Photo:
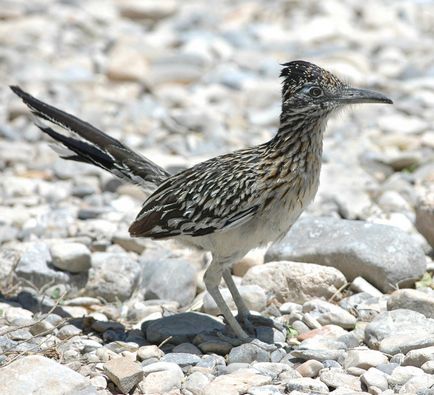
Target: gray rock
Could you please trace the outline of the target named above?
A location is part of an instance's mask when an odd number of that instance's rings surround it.
[[[423,348],[409,351],[405,357],[402,364],[405,366],[413,366],[420,367],[424,364],[429,361],[434,361],[434,346]]]
[[[137,363],[126,357],[121,358],[116,358],[109,361],[104,364],[104,371],[110,379],[110,380],[114,382],[119,389],[125,394],[129,393],[143,378],[143,372],[141,366]]]
[[[334,267],[340,270],[350,281],[359,276],[363,277],[383,292],[392,291],[397,283],[401,285],[410,283],[421,276],[426,271],[426,263],[423,251],[408,234],[394,227],[369,223],[360,221],[353,221],[330,218],[307,218],[302,219],[295,224],[284,239],[270,248],[265,257],[265,262],[280,260],[293,260],[303,262],[309,262]]]
[[[69,324],[64,326],[58,331],[57,336],[58,338],[62,340],[68,339],[71,337],[78,335],[82,332],[81,329],[80,329],[73,325]]]
[[[255,344],[251,343],[246,343],[236,347],[232,348],[228,356],[228,363],[251,363],[255,361],[258,362],[270,362],[270,352],[262,348]]]
[[[267,297],[265,292],[260,286],[256,285],[242,285],[237,287],[244,301],[249,309],[255,311],[260,312],[265,309],[267,301]],[[214,300],[208,292],[206,292],[204,298],[203,311],[208,314],[217,315],[221,313],[216,304]],[[232,296],[227,288],[221,289],[221,294],[231,310],[236,310],[236,306],[233,300]]]
[[[310,378],[299,378],[297,379],[291,379],[286,382],[286,390],[291,392],[292,391],[299,391],[305,393],[328,393],[329,391],[327,386],[321,381]]]
[[[388,358],[384,354],[380,352],[375,350],[361,349],[354,349],[348,351],[344,363],[345,370],[351,367],[356,367],[364,369],[368,369],[371,367],[375,367],[381,364],[384,364],[388,362]]]
[[[201,356],[202,354],[201,350],[193,344],[191,343],[182,343],[178,345],[177,345],[173,348],[171,352],[174,353],[187,353],[189,354]]]
[[[361,390],[361,383],[359,378],[346,373],[342,370],[336,369],[323,369],[320,373],[320,380],[324,383],[329,387],[334,388],[338,388],[342,387],[350,389],[353,391],[360,392]]]
[[[328,299],[336,293],[338,289],[346,283],[345,277],[337,269],[311,264],[296,262],[281,261],[279,262],[270,262],[266,264],[253,267],[245,275],[242,282],[243,285],[256,284],[263,288],[266,292],[275,297],[281,303],[288,301],[299,303],[303,303],[314,297],[323,297]]]
[[[0,251],[0,281],[7,281],[8,277],[11,275],[15,265],[20,259],[20,255],[18,251],[12,249],[2,248]],[[1,245],[1,240],[0,243]]]
[[[345,310],[338,306],[320,299],[316,299],[306,302],[303,306],[303,312],[308,312],[312,314],[318,321],[322,325],[328,325],[332,324],[337,325],[343,328],[350,329],[354,328],[357,320],[354,316]]]
[[[322,362],[329,360],[337,361],[345,358],[346,352],[345,350],[321,350],[305,349],[307,350],[301,349],[291,351],[291,355],[295,357],[306,361],[312,359]]]
[[[118,5],[121,16],[135,20],[147,19],[154,20],[159,20],[168,17],[172,15],[176,12],[177,8],[176,2],[170,0],[166,0],[162,1],[157,4],[153,2],[148,1],[128,0],[129,1],[122,2]]]
[[[248,395],[284,395],[284,392],[280,390],[282,386],[274,385],[263,385],[265,386],[254,387],[250,387],[248,391]]]
[[[181,388],[182,380],[184,379],[184,375],[180,367],[174,363],[164,362],[157,362],[143,367],[143,370],[145,377],[139,385],[141,392],[145,394],[157,394],[169,393],[170,390]]]
[[[69,394],[77,394],[96,395],[97,393],[87,378],[69,368],[43,356],[33,355],[23,357],[0,370],[1,390],[4,394],[27,395],[30,393],[38,393],[46,395]]]
[[[161,299],[178,301],[181,307],[191,303],[196,294],[197,276],[197,272],[191,263],[181,258],[165,258],[160,260],[156,259],[145,259],[140,261],[142,268],[142,278],[141,287],[145,290],[145,299]]]
[[[428,319],[423,315],[412,310],[401,309],[379,314],[365,329],[365,343],[371,348],[378,349],[381,342],[385,339],[396,335],[398,338],[407,335],[411,338],[421,337],[422,338],[434,334],[434,320]]]
[[[218,376],[204,389],[203,395],[239,394],[246,393],[250,387],[261,386],[271,384],[271,378],[259,374],[255,371],[250,369],[241,369],[231,373]]]
[[[288,377],[299,378],[302,376],[298,372],[287,364],[283,363],[261,362],[255,362],[251,364],[252,368],[256,370],[263,375],[268,376],[274,380],[278,379],[283,372],[285,372],[285,377],[290,378]]]
[[[412,336],[411,334],[401,335],[393,335],[386,338],[381,341],[379,346],[379,350],[387,354],[393,355],[399,353],[403,353],[405,354],[410,351],[416,349],[434,346],[434,335],[421,332],[415,332]]]
[[[148,341],[158,344],[169,337],[171,337],[171,343],[178,344],[185,342],[190,342],[198,333],[205,332],[211,332],[216,330],[223,331],[224,329],[224,325],[214,317],[199,313],[188,312],[186,313],[182,313],[143,323],[142,328],[146,335]]]
[[[388,382],[385,374],[381,371],[375,368],[370,368],[367,372],[363,373],[361,377],[361,382],[365,384],[368,388],[369,391],[370,387],[374,387],[378,388],[383,391],[387,390],[388,388]]]
[[[191,365],[193,366],[200,362],[201,358],[199,356],[191,354],[179,352],[175,353],[171,353],[167,354],[161,358],[162,363],[163,362],[168,362],[175,363],[182,368],[183,367]]]
[[[143,346],[138,349],[137,354],[138,359],[142,361],[145,360],[152,358],[160,359],[164,356],[164,352],[159,348],[155,345],[149,345],[147,346]]]
[[[59,283],[70,283],[70,276],[66,273],[54,269],[51,265],[51,255],[48,246],[42,242],[35,242],[33,243],[29,243],[25,245],[15,272],[16,272],[17,276],[25,279],[29,281],[39,288],[50,282]]]
[[[91,254],[88,248],[84,244],[78,243],[66,243],[57,243],[52,245],[50,249],[52,259],[52,263],[56,268],[74,273],[85,272],[91,267]]]
[[[124,301],[129,298],[137,286],[139,280],[140,270],[139,264],[128,255],[123,253],[111,253],[97,252],[92,255],[92,266],[89,272],[89,277],[85,288],[85,292],[88,296],[101,297],[110,302],[118,300]]]
[[[424,315],[428,318],[434,318],[434,296],[428,295],[427,293],[421,292],[417,290],[411,289],[404,289],[393,292],[388,300],[387,305],[388,310],[405,309],[416,311]]]
[[[203,353],[214,353],[220,355],[227,355],[233,347],[233,345],[228,342],[225,341],[214,337],[214,338],[204,341],[199,343],[198,346]]]

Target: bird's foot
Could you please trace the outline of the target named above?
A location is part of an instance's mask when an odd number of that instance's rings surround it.
[[[239,314],[236,318],[247,332],[248,333],[253,335],[257,334],[256,333],[255,327],[269,327],[278,329],[275,322],[272,319],[264,317],[260,315],[248,314],[243,315]]]

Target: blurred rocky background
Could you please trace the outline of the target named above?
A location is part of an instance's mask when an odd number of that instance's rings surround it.
[[[433,289],[434,199],[434,1],[399,0],[368,1],[237,0],[212,2],[203,0],[31,0],[0,0],[0,371],[1,393],[24,394],[41,387],[44,394],[105,394],[117,393],[186,395],[315,393],[432,394],[434,383],[434,293]],[[325,136],[324,159],[320,190],[313,204],[284,240],[267,250],[253,251],[232,269],[250,309],[275,320],[281,329],[257,328],[258,342],[240,345],[215,333],[225,330],[212,299],[204,291],[202,278],[208,257],[170,243],[128,238],[127,227],[136,215],[146,194],[91,166],[61,160],[49,146],[51,142],[32,123],[26,108],[6,86],[16,84],[43,100],[84,119],[174,172],[215,155],[267,141],[277,129],[280,106],[279,63],[297,59],[311,60],[356,85],[381,91],[394,99],[395,106],[363,105],[332,118]],[[230,303],[229,292],[222,291]]]

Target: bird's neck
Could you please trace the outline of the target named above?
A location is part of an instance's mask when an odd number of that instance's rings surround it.
[[[317,161],[321,159],[323,134],[326,127],[327,117],[307,115],[303,113],[298,113],[282,112],[280,119],[280,126],[277,133],[268,143],[269,154],[276,157],[286,158],[286,160],[296,158],[300,166],[309,167],[310,162],[314,160]]]

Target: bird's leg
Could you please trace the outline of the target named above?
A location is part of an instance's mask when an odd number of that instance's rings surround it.
[[[233,315],[230,309],[226,303],[220,292],[218,287],[220,283],[223,272],[223,268],[219,261],[216,261],[213,257],[213,260],[206,271],[204,277],[204,282],[207,290],[211,296],[214,300],[217,306],[223,315],[225,319],[228,324],[232,329],[237,336],[242,339],[248,339],[249,337],[246,333],[242,328],[239,323]]]
[[[223,278],[231,294],[238,311],[238,315],[243,319],[250,315],[250,312],[238,290],[234,282],[229,268],[223,270]]]
[[[261,326],[274,327],[274,323],[273,320],[260,316],[251,314],[243,299],[238,290],[234,282],[229,268],[223,271],[223,277],[231,294],[235,304],[238,310],[238,320],[242,322],[247,331],[253,334],[255,333],[255,326]]]

